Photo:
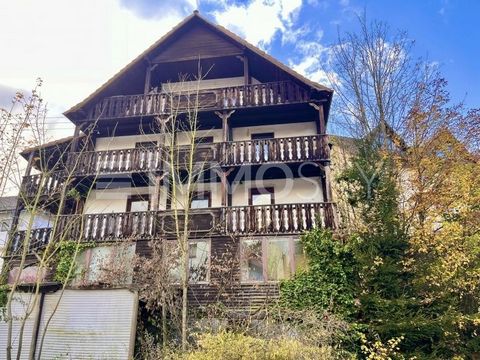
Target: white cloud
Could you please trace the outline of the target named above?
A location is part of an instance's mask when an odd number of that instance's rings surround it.
[[[220,10],[213,11],[213,15],[218,23],[241,35],[248,41],[254,44],[266,48],[274,38],[277,32],[284,32],[290,29],[294,23],[302,6],[302,0],[254,0],[244,6],[244,4],[227,6]]]
[[[32,88],[38,76],[44,79],[43,96],[53,107],[49,114],[58,114],[83,99],[175,25],[182,18],[179,14],[167,15],[160,20],[140,18],[124,7],[116,0],[87,0],[79,1],[51,0],[47,2],[37,1],[16,0],[0,2],[0,45],[3,50],[0,59],[0,83],[8,87],[28,89]]]

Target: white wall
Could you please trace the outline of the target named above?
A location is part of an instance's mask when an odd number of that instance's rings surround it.
[[[303,136],[316,135],[317,131],[315,122],[307,122],[288,124],[278,124],[270,125],[254,126],[233,128],[233,141],[239,141],[250,140],[252,134],[258,133],[273,132],[275,138],[280,138],[294,136]]]
[[[124,212],[126,211],[127,199],[130,195],[151,194],[153,197],[154,187],[137,187],[139,188],[128,187],[124,188],[96,190],[92,190],[87,197],[84,208],[84,213],[87,214],[101,213]]]
[[[158,142],[161,138],[161,134],[147,134],[149,135],[142,134],[137,135],[125,136],[104,137],[96,139],[95,147],[95,151],[115,150],[124,149],[135,148],[135,143],[139,142],[156,141]]]
[[[222,191],[220,181],[215,183],[201,183],[197,184],[195,191],[204,192],[211,192],[211,203],[212,207],[221,207]],[[185,208],[185,203],[186,201],[184,193],[180,193],[177,198],[178,199],[177,204],[179,210]],[[161,201],[166,201],[166,197],[162,196]],[[181,191],[180,187],[177,191]]]
[[[223,78],[211,79],[206,79],[199,81],[170,82],[168,83],[162,84],[162,91],[165,92],[196,91],[198,89],[200,90],[221,88],[235,86],[244,86],[244,76],[240,77]],[[252,84],[259,84],[258,80],[254,78],[251,79]]]
[[[214,138],[214,142],[222,142],[223,140],[223,134],[222,129],[213,129],[209,130],[199,130],[195,133],[197,137],[202,137],[213,136]],[[189,145],[190,143],[190,137],[191,135],[187,132],[183,133],[178,133],[177,136],[177,144],[180,145]]]
[[[282,179],[277,179],[253,181],[247,181],[240,184],[236,184],[232,185],[233,194],[232,197],[232,206],[241,206],[248,205],[249,195],[249,189],[257,187],[274,187],[274,196],[276,204],[284,204],[310,202],[323,202],[323,196],[320,177],[312,177],[310,178]]]
[[[251,140],[251,134],[269,132],[273,132],[275,138],[280,138],[292,136],[305,136],[316,135],[316,124],[313,122],[305,122],[290,124],[281,124],[241,127],[233,128],[233,141]],[[139,135],[104,137],[96,139],[95,148],[96,151],[114,150],[135,148],[135,143],[140,142],[157,141],[159,145],[163,137],[159,134],[139,134]],[[214,136],[214,142],[223,142],[223,133],[222,129],[212,129],[210,130],[201,130],[197,131],[197,137]],[[181,145],[185,145],[189,144],[189,138],[187,134],[178,133],[177,138],[177,144]]]
[[[309,202],[323,202],[323,196],[320,177],[311,177],[307,178],[285,179],[276,179],[252,181],[247,181],[232,184],[232,206],[243,206],[248,205],[249,195],[249,189],[257,187],[275,187],[275,204],[283,204]],[[129,195],[144,194],[149,194],[152,199],[154,192],[154,187],[143,187],[139,188],[127,188],[100,190],[93,190],[90,194],[86,201],[84,209],[85,214],[101,213],[122,212],[126,212],[127,199]],[[212,200],[212,207],[221,207],[222,190],[220,182],[212,183],[198,184],[197,191],[211,191]],[[166,195],[161,191],[159,208],[162,210],[166,209]],[[184,198],[179,195],[178,208],[184,208]]]

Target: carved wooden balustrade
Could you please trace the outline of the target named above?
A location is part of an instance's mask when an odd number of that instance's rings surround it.
[[[88,116],[91,120],[158,115],[171,113],[173,111],[188,111],[196,107],[200,110],[217,110],[235,108],[266,106],[306,102],[310,100],[310,91],[290,81],[275,82],[200,90],[198,95],[194,92],[183,92],[177,91],[137,95],[113,96],[104,99],[89,111]]]
[[[259,164],[273,162],[279,162],[312,161],[329,159],[329,151],[327,135],[315,135],[313,136],[303,136],[280,138],[265,139],[238,141],[230,142],[226,143],[225,152],[223,159],[223,164],[228,165]]]
[[[312,136],[302,136],[217,143],[198,145],[195,151],[194,162],[214,162],[226,166],[238,166],[250,164],[298,162],[302,161],[316,161],[329,159],[328,135],[314,135]],[[162,158],[165,158],[168,148],[154,147],[123,149],[76,153],[69,154],[68,166],[70,171],[74,169],[73,174],[78,175],[111,174],[115,173],[160,171]],[[189,152],[188,147],[178,147],[180,154],[179,158],[180,164]]]
[[[52,229],[50,228],[39,228],[37,229],[31,229],[29,233],[27,230],[19,230],[13,233],[11,241],[11,253],[17,254],[21,253],[24,245],[28,243],[28,253],[31,253],[43,248],[49,243],[51,235]],[[26,236],[29,236],[29,240],[26,242]]]
[[[21,191],[22,196],[30,197],[34,197],[38,194],[42,196],[51,196],[60,193],[61,190],[65,183],[64,180],[64,174],[61,172],[50,172],[52,173],[38,174],[32,175],[24,177],[22,182]]]
[[[157,171],[161,169],[162,149],[157,147],[147,147],[143,148],[138,148],[98,151],[92,151],[69,154],[68,167],[73,170],[74,174],[79,175],[109,174],[113,173],[130,172]]]
[[[299,204],[281,204],[254,206],[237,206],[217,208],[194,209],[190,211],[189,219],[190,223],[189,230],[193,233],[199,233],[211,235],[242,235],[299,234],[316,226],[334,228],[334,213],[335,209],[333,203],[301,203]],[[90,241],[99,243],[105,242],[146,239],[153,239],[161,237],[175,236],[174,215],[172,210],[160,211],[110,213],[61,216],[56,224],[56,240]],[[31,230],[30,235],[30,251],[38,250],[48,244],[53,230],[49,228]],[[26,231],[17,231],[14,235],[13,250],[18,252],[25,240]],[[180,210],[180,222],[183,215]]]
[[[226,216],[226,232],[236,234],[278,234],[299,233],[316,227],[316,226],[332,228],[334,225],[334,203],[301,203],[299,204],[278,204],[255,206],[237,206],[225,208]]]

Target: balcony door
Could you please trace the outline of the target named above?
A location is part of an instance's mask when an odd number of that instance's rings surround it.
[[[247,215],[249,218],[248,222],[250,227],[252,231],[257,231],[261,229],[265,230],[265,231],[273,226],[272,215],[273,210],[271,206],[275,203],[274,192],[274,187],[268,187],[266,188],[254,188],[250,189],[249,196],[249,205],[251,205]]]
[[[264,133],[257,133],[251,134],[251,139],[253,144],[254,150],[253,148],[254,153],[253,155],[254,157],[253,162],[261,162],[270,160],[270,151],[271,153],[270,145],[268,140],[274,138],[274,132],[266,132]]]

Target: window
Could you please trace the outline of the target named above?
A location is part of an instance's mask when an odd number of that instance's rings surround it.
[[[205,136],[203,137],[197,137],[194,139],[194,143],[197,144],[210,144],[214,142],[214,137],[212,136]]]
[[[209,192],[197,192],[192,195],[192,198],[190,208],[193,209],[207,208],[211,207],[211,193]]]
[[[207,282],[209,277],[210,246],[210,243],[207,241],[196,241],[189,244],[189,281],[194,283],[203,282]]]
[[[135,144],[135,148],[148,148],[157,147],[157,141],[147,141],[145,142],[136,142]]]
[[[306,267],[306,260],[303,249],[298,239],[281,237],[273,238],[245,239],[241,241],[241,280],[247,282],[278,281],[290,278],[295,272]]]
[[[131,195],[127,200],[127,204],[126,211],[129,212],[141,212],[148,211],[149,209],[149,196],[147,195]]]
[[[275,203],[274,198],[274,189],[273,187],[269,187],[267,188],[254,188],[250,189],[249,204],[250,205],[268,205],[273,204]]]
[[[274,134],[273,132],[269,132],[267,133],[257,133],[251,134],[251,139],[253,140],[270,139],[274,138]]]
[[[190,242],[188,254],[189,258],[189,283],[204,283],[209,281],[210,265],[210,240],[194,240]],[[182,266],[181,261],[181,257],[177,242],[173,241],[168,241],[167,244],[169,256],[168,261],[172,264],[169,270],[171,277],[174,282],[181,282],[181,272]]]
[[[241,268],[242,280],[247,281],[264,281],[263,261],[263,257],[262,240],[254,240],[246,240],[242,241],[241,246]]]

